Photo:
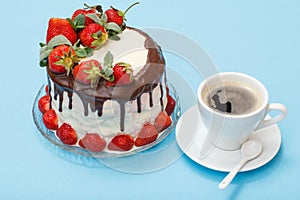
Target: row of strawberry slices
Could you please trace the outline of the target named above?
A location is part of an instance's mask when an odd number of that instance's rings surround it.
[[[129,84],[132,80],[132,70],[130,65],[126,63],[117,63],[116,66],[112,66],[112,55],[108,55],[108,61],[104,60],[103,67],[97,61],[93,60],[86,62],[81,65],[79,64],[82,59],[91,56],[94,49],[98,49],[106,43],[108,39],[119,40],[118,34],[125,28],[125,15],[129,9],[139,3],[134,3],[124,12],[112,7],[104,12],[103,11],[101,5],[90,7],[85,4],[85,9],[79,9],[74,12],[71,18],[64,19],[62,18],[52,18],[49,20],[46,40],[46,44],[41,43],[40,60],[40,66],[49,66],[50,70],[56,73],[62,74],[66,73],[68,75],[73,74],[75,79],[79,73],[78,81],[84,84],[94,84],[102,77],[107,80],[109,85],[122,84]],[[123,77],[123,81],[119,80]]]
[[[46,95],[40,98],[38,102],[38,107],[43,115],[42,120],[47,129],[56,131],[56,135],[64,144],[69,145],[74,145],[78,142],[79,146],[88,150],[92,152],[100,152],[104,150],[107,145],[108,150],[115,151],[127,151],[132,150],[133,146],[140,147],[149,144],[153,142],[158,138],[158,134],[164,130],[171,125],[172,121],[170,115],[174,111],[175,106],[175,102],[171,96],[167,96],[169,101],[167,105],[166,110],[159,113],[155,120],[153,124],[149,123],[145,123],[141,130],[140,130],[136,139],[129,134],[125,133],[118,133],[108,144],[99,134],[95,133],[88,133],[82,138],[78,141],[78,137],[73,127],[67,123],[63,123],[60,127],[56,113],[53,109],[50,109],[50,96],[48,93],[48,88],[46,85]]]

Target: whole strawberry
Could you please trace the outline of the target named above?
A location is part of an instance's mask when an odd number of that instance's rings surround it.
[[[131,65],[127,63],[117,63],[113,68],[113,72],[114,80],[109,84],[112,85],[126,85],[131,83],[132,81],[133,75],[133,71]]]
[[[96,23],[92,23],[87,26],[81,31],[79,32],[79,36],[81,43],[85,46],[90,47],[96,49],[100,48],[101,46],[105,44],[108,38],[108,35],[104,27],[99,24]]]
[[[120,27],[123,26],[124,21],[126,20],[125,16],[128,11],[134,6],[140,3],[138,2],[137,2],[133,4],[125,10],[125,12],[122,11],[112,7],[111,5],[111,9],[106,10],[105,13],[107,16],[107,23],[113,22],[120,26]]]
[[[153,142],[157,139],[158,135],[158,133],[154,125],[150,124],[151,123],[146,123],[140,131],[141,132],[139,132],[134,144],[138,147],[143,146],[149,144]]]
[[[77,40],[77,35],[71,24],[69,23],[67,19],[55,18],[51,18],[49,21],[48,25],[46,41],[47,43],[54,37],[58,35],[63,35],[74,45]]]
[[[57,129],[56,134],[57,136],[64,144],[73,145],[77,142],[77,136],[75,131],[69,124],[65,123],[64,123]]]
[[[73,75],[75,79],[81,83],[86,84],[91,84],[91,86],[94,86],[98,81],[101,75],[101,72],[102,68],[100,64],[97,60],[87,60],[89,61],[84,61],[82,62],[78,65],[74,67],[73,71]]]
[[[79,144],[82,148],[86,148],[88,150],[92,152],[99,152],[103,151],[106,145],[106,142],[102,137],[95,133],[87,133],[80,141],[79,139]]]
[[[41,97],[38,102],[38,107],[41,112],[41,113],[45,113],[46,111],[50,109],[50,95],[46,95],[42,97]]]
[[[47,110],[43,115],[43,119],[42,117],[43,122],[47,129],[54,130],[58,129],[58,119],[56,113],[53,109],[49,109],[51,110]]]
[[[74,50],[70,47],[66,45],[62,45],[55,47],[50,53],[48,58],[49,66],[50,70],[56,73],[65,73],[69,74],[76,62],[78,62],[78,59],[76,54]]]
[[[94,22],[91,18],[86,15],[91,14],[96,14],[96,10],[94,9],[84,10],[86,9],[79,9],[75,11],[72,16],[71,19],[74,21],[77,16],[81,14],[84,15],[85,19],[84,17],[85,21],[84,19],[85,22],[84,25],[86,26],[90,24],[94,23]]]
[[[134,140],[133,137],[128,134],[122,133],[117,135],[111,140],[111,141],[108,146],[108,149],[114,151],[128,151],[132,148],[134,144]]]

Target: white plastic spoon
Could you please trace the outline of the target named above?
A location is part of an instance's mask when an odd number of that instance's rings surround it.
[[[255,158],[261,153],[262,149],[262,145],[260,141],[254,140],[248,140],[242,145],[241,150],[242,159],[241,160],[220,183],[219,186],[220,189],[225,189],[231,182],[235,176],[247,161],[249,161]]]

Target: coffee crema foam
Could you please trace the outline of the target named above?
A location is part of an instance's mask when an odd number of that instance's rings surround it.
[[[262,99],[261,95],[250,86],[244,84],[239,82],[224,82],[224,83],[212,86],[208,89],[207,87],[203,92],[202,97],[206,105],[215,110],[222,113],[234,115],[238,115],[247,114],[252,112],[256,110],[262,103]]]

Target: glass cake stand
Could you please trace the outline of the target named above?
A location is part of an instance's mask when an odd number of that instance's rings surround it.
[[[42,120],[42,114],[39,110],[38,106],[38,102],[41,97],[45,95],[45,84],[41,86],[35,98],[32,110],[33,119],[36,126],[39,132],[49,141],[60,148],[73,153],[80,155],[97,158],[112,158],[123,157],[133,155],[142,152],[151,148],[157,145],[163,141],[174,129],[179,118],[181,114],[181,110],[180,101],[174,86],[168,81],[169,91],[171,96],[175,99],[176,103],[175,109],[171,116],[172,118],[172,123],[169,127],[159,134],[159,136],[156,141],[147,145],[140,147],[134,147],[132,150],[124,152],[110,151],[95,152],[91,152],[80,147],[76,146],[67,145],[61,142],[56,136],[55,132],[50,130],[46,128]]]

